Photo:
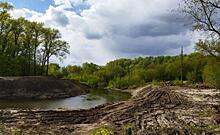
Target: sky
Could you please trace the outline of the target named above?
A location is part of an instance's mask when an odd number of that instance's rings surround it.
[[[179,55],[181,46],[183,46],[185,53],[189,53],[194,52],[194,47],[195,43],[201,35],[195,32],[192,32],[190,26],[186,24],[188,20],[175,11],[180,3],[180,0],[0,0],[9,2],[14,5],[15,9],[11,13],[14,18],[24,17],[31,21],[43,22],[46,27],[50,27],[58,29],[61,32],[63,40],[67,41],[70,46],[70,54],[61,62],[54,60],[51,62],[57,62],[62,65],[80,65],[86,62],[92,62],[101,65],[103,65],[112,60],[123,58],[132,58],[149,56],[174,55]]]

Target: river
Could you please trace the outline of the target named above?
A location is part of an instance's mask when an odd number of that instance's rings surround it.
[[[131,96],[129,93],[119,92],[121,91],[107,90],[92,90],[91,92],[85,95],[80,95],[80,96],[62,99],[44,100],[0,100],[0,109],[12,108],[17,109],[37,109],[46,110],[62,108],[69,109],[87,109],[92,108],[96,106],[101,105],[106,103],[115,102],[128,100]]]

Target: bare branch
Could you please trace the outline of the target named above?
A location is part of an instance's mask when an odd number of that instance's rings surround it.
[[[206,5],[205,7],[205,2],[204,4],[203,0],[200,0],[203,10],[205,14],[205,16],[208,22],[206,23],[205,23],[209,29],[211,31],[216,32],[219,36],[220,38],[220,32],[215,28],[213,23],[214,23],[211,18],[213,15],[211,11],[209,15],[207,10],[209,9]],[[199,21],[203,23],[205,22],[201,21]]]
[[[208,3],[210,4],[214,7],[220,9],[220,2],[217,4],[215,4],[211,2]]]

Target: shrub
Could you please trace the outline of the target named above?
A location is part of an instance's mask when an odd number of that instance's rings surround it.
[[[98,128],[92,131],[91,135],[114,135],[113,131],[109,128],[107,127],[100,127],[102,128]]]
[[[152,81],[152,85],[158,86],[162,86],[163,84],[163,82],[162,81],[154,80]]]
[[[173,82],[172,80],[172,85],[177,86],[182,86],[182,81],[180,80],[174,80]]]
[[[215,63],[217,64],[207,64],[205,67],[203,75],[204,82],[208,85],[213,87],[220,88],[220,63]]]

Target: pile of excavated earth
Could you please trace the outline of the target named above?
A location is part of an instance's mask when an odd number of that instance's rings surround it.
[[[78,82],[73,80],[57,79],[59,78],[50,77],[46,77],[38,76],[40,77],[34,76],[36,77],[0,77],[0,99],[51,99],[64,98],[76,96],[84,94],[88,92],[89,88],[89,87]]]
[[[216,134],[220,133],[219,118],[220,90],[212,89],[198,89],[178,87],[153,87],[150,86],[137,90],[134,95],[130,100],[111,104],[107,104],[88,110],[52,110],[48,111],[36,110],[0,110],[0,122],[2,125],[2,133],[9,134],[14,131],[24,134],[40,134],[75,135],[91,134],[96,129],[106,127],[117,135],[130,134],[134,135],[157,134]]]

